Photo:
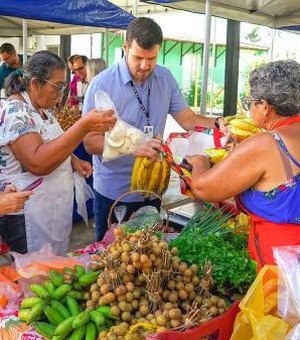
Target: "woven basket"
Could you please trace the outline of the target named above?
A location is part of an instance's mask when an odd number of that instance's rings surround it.
[[[166,221],[165,225],[162,230],[163,232],[167,232],[168,231],[169,221],[169,212],[164,201],[162,197],[155,193],[151,191],[143,190],[132,190],[134,191],[127,192],[123,194],[118,197],[110,208],[108,216],[108,229],[110,229],[112,225],[111,218],[112,220],[112,216],[114,209],[120,201],[126,197],[131,195],[132,194],[138,193],[144,196],[145,195],[147,194],[153,196],[157,198],[161,201],[161,208],[162,206],[166,214]]]

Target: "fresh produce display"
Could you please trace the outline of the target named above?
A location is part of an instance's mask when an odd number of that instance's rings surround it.
[[[92,258],[99,268],[103,268],[103,272],[99,276],[98,280],[90,286],[89,298],[86,302],[86,311],[102,308],[109,308],[110,315],[121,318],[110,330],[101,332],[98,339],[136,339],[144,339],[143,334],[157,332],[168,329],[177,330],[184,330],[199,325],[215,316],[222,314],[228,307],[226,301],[222,298],[211,294],[213,283],[211,275],[213,268],[212,264],[208,261],[199,269],[195,264],[189,265],[181,260],[178,256],[176,247],[169,250],[167,243],[159,239],[155,234],[162,226],[156,223],[151,228],[139,230],[134,233],[128,234],[120,227],[115,229],[116,241],[109,245],[106,252]],[[198,277],[197,272],[203,274]]]
[[[154,160],[148,157],[136,157],[132,173],[130,190],[132,191],[137,189],[142,190],[151,191],[160,195],[164,193],[168,187],[170,178],[171,170],[169,163],[167,162],[165,158],[161,159]],[[146,194],[147,198],[150,194]]]
[[[224,121],[225,125],[227,125],[234,136],[236,136],[238,141],[241,141],[251,136],[259,133],[263,130],[256,126],[256,125],[252,119],[243,114],[236,114],[238,115],[224,117]]]
[[[18,315],[20,319],[28,324],[33,324],[38,333],[47,339],[65,339],[68,335],[70,339],[84,339],[93,340],[97,338],[97,334],[103,329],[111,327],[114,323],[114,317],[108,314],[107,310],[103,311],[99,308],[98,310],[86,310],[85,295],[91,284],[97,281],[100,271],[94,271],[86,272],[83,266],[75,264],[74,269],[66,267],[63,273],[55,270],[49,270],[48,279],[42,284],[32,283],[30,286],[31,291],[35,296],[26,297],[22,300]]]
[[[67,104],[62,107],[58,107],[54,109],[55,116],[59,123],[62,129],[65,131],[68,129],[81,118],[81,113],[78,106],[70,106]]]
[[[245,293],[256,277],[256,265],[249,257],[247,249],[247,243],[248,235],[244,233],[236,234],[234,230],[225,226],[228,217],[220,211],[212,209],[206,210],[199,210],[190,220],[179,236],[170,242],[170,247],[176,247],[178,250],[178,256],[184,261],[189,264],[196,264],[201,268],[207,261],[211,261],[214,266],[212,277],[215,283],[215,288],[218,292],[227,296],[240,295]]]

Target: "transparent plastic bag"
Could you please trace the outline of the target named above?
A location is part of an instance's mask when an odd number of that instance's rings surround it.
[[[108,94],[102,90],[96,92],[95,97],[95,105],[97,109],[102,110],[113,110],[118,118],[116,123],[114,127],[109,131],[105,133],[104,147],[102,157],[103,162],[110,161],[118,158],[122,156],[131,154],[137,150],[141,145],[147,141],[146,135],[140,130],[127,123],[118,117],[118,114],[115,106]]]
[[[279,290],[278,313],[283,319],[291,325],[295,325],[300,322],[300,246],[284,246],[280,247],[275,247],[273,250],[274,257],[279,269],[280,274],[279,277]]]
[[[77,213],[81,216],[87,227],[89,226],[88,221],[88,215],[86,202],[90,199],[94,198],[94,194],[92,189],[91,188],[87,183],[84,177],[76,171],[74,173],[73,171],[73,176],[75,191],[75,197],[77,204]]]

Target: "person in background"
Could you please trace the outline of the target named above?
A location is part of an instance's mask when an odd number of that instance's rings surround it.
[[[73,64],[74,58],[77,55],[71,55],[68,59],[67,61],[68,67],[70,71],[72,76],[69,86],[69,93],[68,104],[71,106],[75,106],[79,104],[79,100],[77,94],[77,84],[81,77],[80,76],[80,75],[75,73]]]
[[[12,44],[8,43],[3,43],[0,47],[0,58],[3,62],[0,67],[0,90],[4,87],[4,83],[7,76],[17,69],[22,67],[23,63],[23,56],[18,54],[17,53],[14,46]]]
[[[146,133],[150,140],[138,149],[134,156],[146,156],[156,158],[161,148],[161,140],[153,137],[157,135],[163,136],[166,123],[167,115],[171,114],[176,121],[186,130],[192,129],[197,125],[212,128],[222,123],[222,118],[212,118],[197,114],[191,110],[180,91],[177,83],[169,70],[163,66],[157,65],[157,60],[163,37],[160,26],[150,18],[140,17],[135,19],[129,24],[124,45],[125,56],[121,61],[103,71],[92,80],[87,90],[85,97],[83,111],[84,116],[89,115],[89,110],[95,106],[95,95],[99,89],[109,94],[117,109],[120,118]],[[103,163],[101,158],[104,142],[104,135],[95,133],[87,135],[84,139],[84,144],[88,153],[93,154],[95,199],[94,204],[95,213],[96,235],[97,242],[102,239],[107,229],[107,222],[109,210],[116,199],[121,195],[129,191],[132,170],[135,158],[133,155],[127,156],[111,161]],[[153,205],[159,208],[161,203],[159,199],[145,201],[141,196],[132,194],[119,203],[127,206],[126,220],[135,211],[144,205]],[[111,222],[116,222],[115,216]]]
[[[73,58],[73,69],[76,75],[80,77],[80,78],[77,83],[77,94],[79,103],[78,104],[80,108],[81,109],[82,109],[82,105],[84,98],[85,93],[88,85],[87,74],[87,69],[86,65],[88,60],[87,56],[77,55]]]
[[[201,156],[195,156],[187,158],[188,162],[193,166],[192,175],[192,189],[196,197],[209,202],[219,202],[235,196],[240,205],[251,217],[251,226],[249,238],[249,249],[250,255],[258,264],[258,269],[267,264],[274,264],[272,248],[277,246],[294,245],[300,245],[300,101],[300,64],[292,60],[284,60],[269,63],[258,68],[250,73],[250,97],[242,98],[242,102],[244,109],[249,111],[255,123],[266,131],[245,140],[235,147],[231,153],[221,162],[211,168],[207,157]]]
[[[73,150],[77,147],[87,133],[91,132],[104,133],[114,126],[116,119],[111,111],[101,112],[93,108],[87,116],[82,118],[64,133],[51,110],[60,99],[66,86],[66,65],[62,59],[50,51],[40,51],[33,54],[24,66],[22,78],[18,71],[14,72],[6,79],[5,88],[11,95],[8,99],[0,102],[0,153],[1,157],[0,168],[1,175],[6,181],[14,184],[18,189],[22,189],[39,177],[43,177],[43,181],[34,191],[34,195],[25,204],[24,212],[17,215],[7,215],[0,218],[0,235],[12,250],[22,253],[38,250],[48,242],[57,254],[63,254],[68,250],[69,238],[72,228],[73,200],[74,193],[73,184],[73,171],[77,171],[86,178],[93,172],[90,163],[80,160],[72,155]],[[3,229],[6,233],[2,234]]]
[[[33,193],[32,191],[23,191],[17,192],[15,186],[11,185],[6,185],[4,191],[0,191],[0,215],[2,215],[14,213],[18,212],[24,208],[25,203],[30,197]],[[1,235],[2,234],[6,232],[4,229],[0,231]]]
[[[86,64],[87,74],[87,82],[90,83],[93,78],[107,67],[105,60],[101,58],[92,58],[88,60]]]

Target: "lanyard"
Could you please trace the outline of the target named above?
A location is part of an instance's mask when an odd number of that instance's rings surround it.
[[[139,103],[141,108],[143,111],[145,115],[147,120],[147,125],[149,126],[150,124],[150,122],[149,117],[150,119],[149,108],[150,92],[150,88],[149,86],[148,93],[148,109],[147,111],[143,103],[141,98],[140,97],[138,92],[132,80],[131,79],[130,83],[137,99]]]

